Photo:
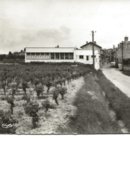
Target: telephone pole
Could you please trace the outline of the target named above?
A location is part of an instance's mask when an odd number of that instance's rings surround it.
[[[92,51],[93,63],[93,67],[95,67],[95,56],[94,43],[94,37],[95,31],[91,31],[92,33],[92,44],[93,42],[92,47]]]
[[[121,44],[122,50],[121,48],[122,54],[122,71],[123,69],[123,62],[124,52],[123,48],[124,50],[123,45],[123,40]]]

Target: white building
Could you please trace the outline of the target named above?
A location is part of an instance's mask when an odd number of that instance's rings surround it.
[[[93,57],[92,50],[91,50],[77,49],[79,50],[75,50],[75,62],[77,62],[85,64],[92,65],[93,63]],[[95,50],[95,68],[96,70],[100,69],[100,55],[97,50],[96,52]]]
[[[26,47],[25,50],[25,63],[36,62],[69,62],[71,63],[78,62],[80,63],[92,65],[93,63],[93,56],[91,46],[92,42],[88,43],[87,44],[87,45],[82,46],[81,49],[74,48],[68,47]],[[99,69],[100,67],[100,53],[101,47],[94,44],[95,58],[95,69]]]

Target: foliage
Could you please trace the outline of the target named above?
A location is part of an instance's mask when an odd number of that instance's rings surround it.
[[[24,92],[25,94],[26,92],[27,87],[28,89],[28,85],[26,81],[23,81],[22,84],[22,88]]]
[[[43,91],[43,85],[40,83],[39,82],[36,86],[35,91],[36,89],[37,97],[39,98]]]
[[[72,80],[84,75],[92,70],[91,69],[91,68],[83,66],[71,66],[71,64],[61,63],[63,64],[49,64],[41,63],[43,64],[38,63],[30,64],[29,65],[17,63],[11,64],[11,63],[6,65],[1,63],[0,68],[0,87],[4,93],[0,94],[2,95],[1,99],[7,101],[10,105],[10,110],[12,115],[14,107],[17,105],[17,99],[18,95],[23,97],[19,99],[21,100],[22,99],[26,101],[26,105],[24,107],[25,112],[31,117],[32,117],[32,124],[34,129],[37,125],[39,119],[38,114],[39,106],[36,102],[32,102],[32,99],[35,99],[36,101],[40,101],[40,99],[44,97],[48,99],[52,97],[56,104],[57,105],[53,105],[49,100],[44,101],[42,104],[42,108],[44,108],[46,112],[50,109],[53,109],[59,104],[58,99],[60,94],[63,100],[66,93],[68,91],[66,90],[67,86],[71,81]],[[44,91],[45,86],[47,88],[47,92],[46,90]],[[37,97],[35,97],[35,93],[36,91]],[[12,56],[11,52],[9,55]],[[11,96],[10,94],[9,96],[10,92],[11,90]],[[30,90],[30,94],[28,93]],[[29,89],[28,91],[26,90]]]
[[[64,99],[64,95],[67,93],[67,89],[65,87],[61,87],[59,90],[59,92],[61,96],[62,99]]]
[[[50,102],[48,99],[42,102],[42,108],[46,109],[45,110],[46,113],[49,109],[55,109],[55,106],[51,103]]]
[[[10,105],[11,114],[13,114],[13,109],[15,105],[14,102],[14,96],[7,96],[7,101]]]
[[[55,89],[53,92],[53,99],[54,99],[56,104],[59,105],[58,98],[59,94],[59,90],[60,89],[56,88]]]
[[[36,102],[29,102],[26,104],[25,105],[24,110],[25,108],[25,113],[31,117],[32,117],[32,127],[35,128],[38,126],[39,117],[38,114],[39,108],[39,104]]]
[[[31,102],[26,103],[24,109],[25,109],[25,113],[30,116],[32,117],[36,115],[35,114],[39,111],[39,104],[37,102],[33,102],[29,101]]]
[[[0,133],[15,133],[15,128],[16,130],[15,125],[17,123],[16,119],[13,118],[10,112],[5,112],[2,110],[0,110]]]

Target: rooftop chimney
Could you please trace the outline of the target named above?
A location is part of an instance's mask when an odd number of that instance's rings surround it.
[[[128,37],[124,37],[124,41],[127,42],[128,41]]]
[[[57,45],[56,48],[59,48],[59,45]]]

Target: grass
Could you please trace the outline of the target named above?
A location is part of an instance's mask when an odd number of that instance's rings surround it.
[[[122,72],[124,74],[128,76],[130,76],[130,68],[126,68],[126,66]]]
[[[122,73],[128,76],[130,76],[130,64],[126,64],[128,65],[124,65]]]
[[[101,71],[94,71],[91,67],[79,66],[74,70],[82,70],[88,74],[84,78],[85,82],[83,86],[79,91],[74,102],[74,106],[78,109],[74,116],[71,116],[69,126],[66,131],[63,126],[62,132],[63,134],[67,132],[69,134],[77,133],[78,134],[99,134],[121,133],[117,121],[113,121],[110,115],[110,108],[116,112],[117,120],[122,120],[125,124],[129,131],[130,129],[130,99],[117,88],[105,77]],[[36,64],[31,64],[28,66],[24,65],[15,65],[5,66],[4,64],[0,66],[1,68],[0,73],[5,70],[9,70],[9,75],[13,73],[15,74],[21,72],[25,74],[26,72],[31,74],[33,72],[37,73],[42,72],[45,77],[47,72],[49,75],[56,71],[61,71],[65,70],[70,67],[70,64],[61,64],[60,66],[56,64],[55,66],[51,64],[42,64],[44,65],[38,64],[36,67]],[[106,96],[103,95],[105,91]]]
[[[129,132],[130,130],[130,98],[129,98],[123,93],[114,85],[107,79],[106,78],[100,70],[98,73],[98,82],[102,89],[106,94],[107,99],[109,100],[109,104],[111,108],[115,111],[117,116],[117,120],[122,120],[127,128]]]
[[[80,134],[96,134],[101,133],[99,134],[117,133],[121,133],[116,122],[111,120],[109,109],[109,107],[105,98],[103,94],[103,91],[99,84],[98,84],[96,76],[96,72],[95,72],[88,74],[85,78],[85,83],[78,93],[76,98],[74,104],[77,108],[77,110],[76,115],[72,117],[69,124],[70,130],[70,132],[72,132]]]

